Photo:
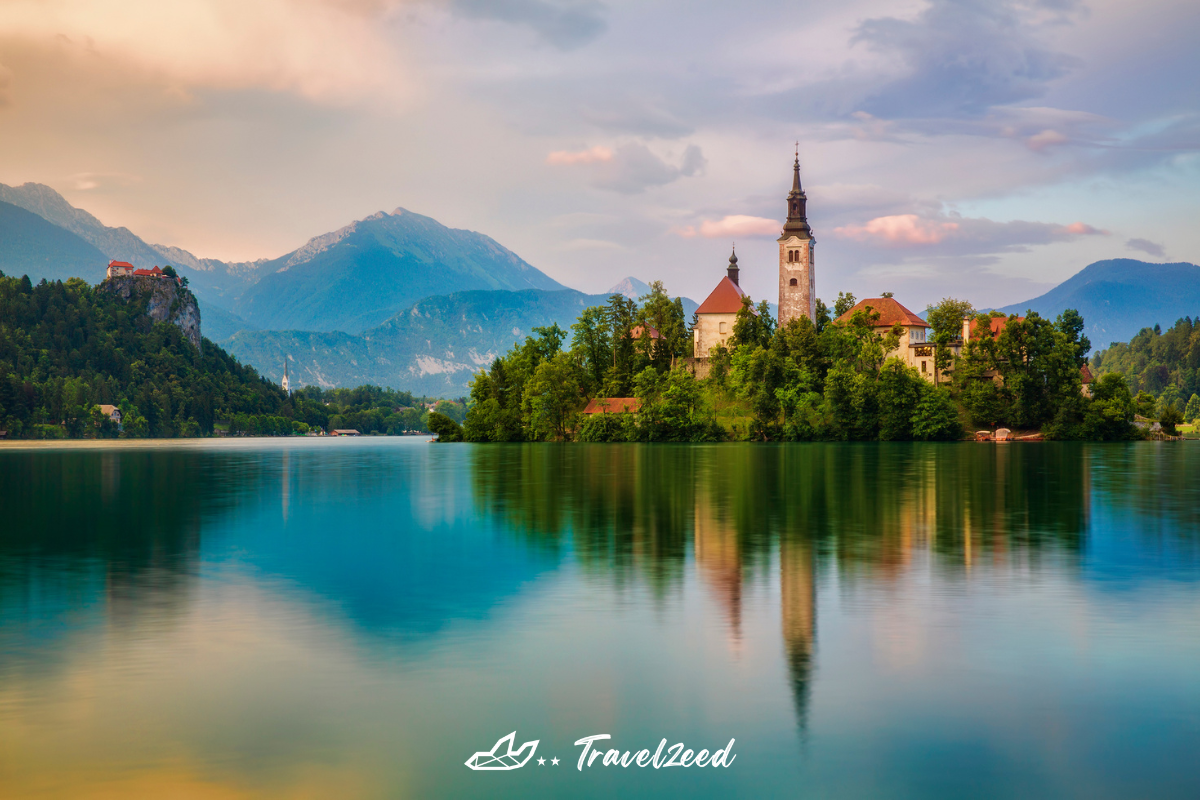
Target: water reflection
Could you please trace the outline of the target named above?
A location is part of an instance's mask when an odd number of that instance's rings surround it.
[[[910,696],[953,692],[939,661],[979,671],[1031,647],[1038,625],[997,626],[989,603],[1015,603],[1053,583],[1056,604],[1027,606],[1114,660],[1136,653],[1170,665],[1182,658],[1162,654],[1162,639],[1196,650],[1185,621],[1155,630],[1153,643],[1126,648],[1086,633],[1090,620],[1075,605],[1090,586],[1183,586],[1192,605],[1200,569],[1200,489],[1186,477],[1200,462],[1200,452],[1143,445],[1081,445],[461,446],[348,442],[178,449],[0,451],[0,738],[16,756],[0,758],[0,773],[41,779],[12,758],[54,769],[58,750],[98,766],[118,762],[130,794],[192,782],[261,797],[299,789],[307,779],[362,795],[479,794],[458,782],[459,759],[426,775],[416,760],[390,772],[404,747],[436,761],[468,729],[515,724],[567,729],[609,722],[657,736],[662,726],[693,730],[711,716],[715,735],[736,721],[748,741],[765,751],[777,706],[792,738],[771,776],[796,778],[795,752],[834,738],[847,710],[829,699],[873,692],[881,727],[896,725]],[[953,615],[960,641],[936,641],[937,615]],[[108,745],[80,744],[71,720],[83,708],[90,737]],[[136,778],[138,756],[161,767],[159,783]],[[658,705],[659,672],[673,676],[676,693]],[[972,722],[981,731],[994,726],[985,701]],[[41,717],[57,721],[29,741],[21,738]],[[748,712],[739,718],[716,700],[724,694]],[[1064,730],[1079,730],[1080,720],[1061,710]],[[1184,696],[1194,683],[1158,680]],[[656,708],[649,722],[636,716],[643,705]],[[910,683],[888,691],[899,673]],[[522,785],[512,796],[539,794]]]

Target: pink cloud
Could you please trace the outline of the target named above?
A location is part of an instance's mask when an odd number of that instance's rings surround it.
[[[875,217],[862,225],[851,225],[834,228],[834,234],[838,237],[888,249],[920,248],[938,253],[975,254],[1024,251],[1030,246],[1066,241],[1082,236],[1109,235],[1108,231],[1080,222],[1066,224],[1020,221],[999,222],[984,218],[971,218],[955,214],[924,217],[914,214]]]
[[[596,146],[580,151],[554,151],[548,155],[546,161],[547,165],[566,166],[580,164],[606,163],[612,161],[614,154],[611,148],[601,146]]]
[[[1026,140],[1026,144],[1029,149],[1039,152],[1052,145],[1064,144],[1069,141],[1067,136],[1059,132],[1052,129],[1046,129],[1036,134],[1031,136]]]
[[[743,215],[728,215],[720,220],[703,220],[698,229],[694,226],[674,228],[670,232],[685,238],[691,238],[698,235],[705,238],[748,238],[768,236],[778,236],[781,229],[780,223],[772,219]]]
[[[873,219],[861,226],[843,226],[834,229],[834,233],[839,237],[894,246],[924,245],[937,244],[959,228],[958,222],[939,221],[923,219],[913,214],[880,217]]]

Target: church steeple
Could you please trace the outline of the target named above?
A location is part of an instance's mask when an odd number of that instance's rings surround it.
[[[739,285],[739,272],[738,261],[735,246],[729,260],[729,264],[727,270],[728,277],[735,285]]]
[[[783,230],[785,235],[798,235],[804,238],[811,238],[811,231],[806,218],[806,196],[802,188],[798,158],[798,145],[797,147],[794,165],[793,187],[787,197],[788,211],[788,217]]]

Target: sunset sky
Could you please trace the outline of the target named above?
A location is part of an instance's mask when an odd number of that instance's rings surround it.
[[[776,296],[776,245],[797,140],[815,235],[818,295],[829,301],[846,289],[861,297],[889,290],[914,310],[947,294],[990,307],[1031,298],[1095,260],[1127,256],[1151,261],[1200,259],[1200,13],[1194,0],[846,2],[647,0],[0,0],[0,183],[45,182],[110,226],[127,226],[148,241],[181,246],[200,256],[237,260],[279,256],[318,235],[380,210],[407,209],[490,235],[560,282],[599,292],[630,273],[701,301],[720,275],[735,239],[746,286],[755,298]]]

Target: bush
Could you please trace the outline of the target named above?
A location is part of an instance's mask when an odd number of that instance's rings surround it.
[[[428,415],[427,425],[430,431],[437,435],[439,442],[460,442],[464,441],[463,429],[458,423],[441,413],[432,410]]]

